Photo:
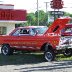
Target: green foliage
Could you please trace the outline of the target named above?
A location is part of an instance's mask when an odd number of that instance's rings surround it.
[[[38,24],[37,25],[38,19],[38,12],[36,10],[35,14],[33,13],[28,13],[27,18],[27,22],[28,20],[29,25],[33,25],[37,26]],[[47,15],[43,10],[39,10],[39,25],[41,25],[42,27],[42,25],[46,26],[48,24],[47,19],[48,16]]]
[[[57,56],[56,54],[56,61],[68,61],[72,60],[72,55],[71,57],[67,57],[62,54],[58,54]]]
[[[67,16],[72,17],[72,14],[68,13],[69,12],[64,12],[64,16]]]
[[[39,25],[37,23],[38,23],[38,12],[37,11],[34,13],[28,13],[27,16],[27,22],[25,23],[20,24],[22,23],[18,24],[16,24],[16,27],[25,26],[31,26],[31,25],[35,26]],[[41,26],[50,26],[51,24],[51,22],[48,23],[48,18],[54,16],[49,13],[51,12],[46,13],[42,10],[39,10],[39,24]],[[64,11],[64,16],[67,16],[72,17],[72,14],[65,12]]]
[[[66,12],[64,12],[64,16],[70,16],[70,14]]]
[[[27,20],[29,25],[34,25],[35,23],[36,18],[34,13],[29,13],[27,16]]]

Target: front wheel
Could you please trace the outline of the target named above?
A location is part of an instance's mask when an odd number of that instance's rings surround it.
[[[2,44],[1,53],[4,55],[11,55],[13,52],[8,44],[4,44],[3,46]]]
[[[53,51],[49,50],[45,52],[44,53],[44,57],[46,61],[53,61],[55,57],[55,55]]]
[[[72,49],[67,49],[63,52],[64,56],[70,57],[72,54]]]

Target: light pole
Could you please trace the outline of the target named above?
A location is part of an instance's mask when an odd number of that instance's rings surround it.
[[[48,12],[49,14],[48,9],[48,3],[50,2],[43,2],[46,4],[46,8],[47,18],[47,23],[49,22],[48,19],[48,14],[49,16]]]
[[[38,0],[37,1],[37,13],[38,11],[37,16],[37,21],[39,27],[39,5]]]

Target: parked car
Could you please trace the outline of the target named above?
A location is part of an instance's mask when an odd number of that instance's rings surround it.
[[[66,24],[65,28],[64,29],[63,28],[61,32],[62,36],[72,36],[72,24]]]
[[[72,48],[71,50],[72,44],[72,24],[66,24],[65,28],[61,30],[61,33],[63,41],[65,41],[64,44],[65,45],[69,46],[65,49],[67,50],[64,50],[64,55],[67,56],[71,56],[72,54]]]
[[[66,48],[68,49],[67,46],[64,45],[64,47],[61,43],[63,42],[61,36],[61,31],[64,27],[65,29],[65,26],[68,22],[70,19],[71,18],[58,18],[58,19],[54,21],[52,25],[48,28],[45,26],[32,26],[20,27],[13,30],[10,34],[5,36],[4,34],[4,36],[0,36],[1,53],[4,55],[10,55],[14,53],[12,52],[17,50],[28,51],[42,51],[44,53],[44,57],[46,61],[51,61],[55,59],[55,55],[58,53],[63,51],[67,49]],[[71,50],[72,48],[72,47],[70,48]]]

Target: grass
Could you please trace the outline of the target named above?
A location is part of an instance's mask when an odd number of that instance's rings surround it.
[[[35,64],[43,62],[45,62],[43,56],[43,54],[41,53],[16,53],[13,55],[9,56],[5,56],[0,54],[0,65],[17,65],[30,64]],[[65,57],[64,55],[60,54],[56,56],[56,61],[63,61],[68,60],[72,60],[72,56],[70,57]]]
[[[67,57],[62,54],[58,54],[56,57],[56,60],[59,61],[70,60],[72,60],[72,56],[68,57]]]

